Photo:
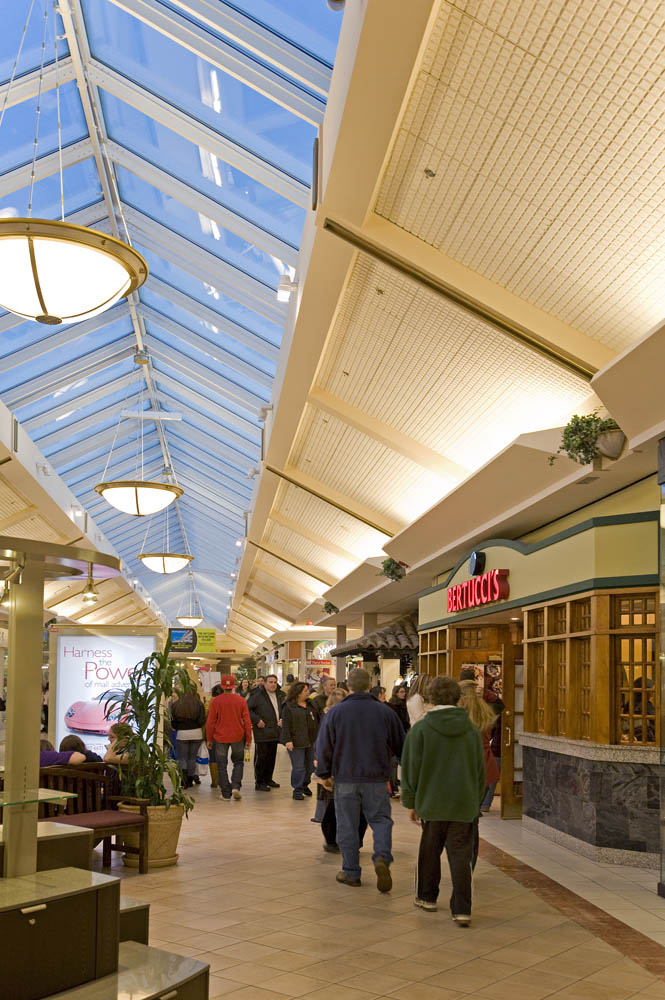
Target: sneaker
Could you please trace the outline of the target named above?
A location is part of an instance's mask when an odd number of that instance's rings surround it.
[[[231,794],[227,794],[221,793],[219,798],[223,801],[227,801],[231,800]]]
[[[382,859],[379,859],[374,865],[377,878],[377,890],[383,893],[388,892],[392,889],[392,879],[388,863]]]
[[[232,796],[234,800],[240,800],[242,797],[241,793],[239,789],[233,789],[232,792]]]
[[[267,784],[255,784],[255,790],[258,791],[267,792],[271,791],[271,786]]]
[[[355,879],[348,876],[346,874],[344,871],[339,871],[336,876],[336,881],[343,884],[353,887],[357,887],[361,886],[361,882],[360,878]]]
[[[457,915],[453,914],[452,917],[453,921],[460,927],[469,927],[471,920],[471,915]]]
[[[294,800],[304,800],[304,796],[302,791],[295,790],[292,796]]]
[[[431,912],[437,912],[437,904],[433,902],[427,901],[416,897],[414,900],[414,905],[421,908],[426,911]]]
[[[267,782],[267,785],[271,788],[280,788],[280,784],[274,781],[275,780],[271,780]]]
[[[312,797],[312,792],[308,785],[307,786],[303,788],[303,794],[308,797]]]
[[[340,847],[336,844],[332,844],[324,843],[323,848],[324,852],[331,853],[340,853]]]

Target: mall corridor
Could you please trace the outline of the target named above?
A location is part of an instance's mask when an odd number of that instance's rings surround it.
[[[393,892],[388,896],[377,893],[368,850],[361,853],[365,879],[360,890],[335,884],[340,857],[322,852],[319,827],[310,821],[313,801],[294,802],[289,794],[286,755],[280,752],[277,776],[282,788],[263,796],[245,782],[242,802],[222,802],[205,777],[196,790],[196,811],[182,829],[179,866],[131,878],[118,857],[112,874],[123,875],[122,894],[150,902],[150,945],[210,963],[210,997],[256,1000],[301,997],[311,1000],[457,1000],[469,996],[486,1000],[624,1000],[635,997],[651,1000],[665,997],[665,949],[658,943],[488,843],[483,844],[474,882],[473,926],[464,930],[451,923],[447,903],[449,883],[445,863],[439,909],[435,914],[413,908],[413,868],[419,833],[398,803],[393,805],[395,858]],[[613,867],[597,865],[593,878],[612,883]],[[599,882],[596,887],[600,906],[610,897]],[[634,879],[625,879],[626,893],[639,889]],[[651,893],[654,928],[659,898]]]

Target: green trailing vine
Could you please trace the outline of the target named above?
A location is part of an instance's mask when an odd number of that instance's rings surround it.
[[[565,453],[572,460],[582,465],[587,465],[600,455],[598,448],[598,440],[601,434],[608,431],[621,429],[613,418],[600,418],[597,410],[591,414],[582,416],[574,415],[563,430],[560,447],[555,455],[551,455],[548,460],[551,467],[559,454]]]
[[[381,572],[377,575],[386,577],[392,581],[397,582],[401,580],[405,577],[408,567],[405,563],[397,561],[391,558],[387,558],[381,563],[382,567]]]

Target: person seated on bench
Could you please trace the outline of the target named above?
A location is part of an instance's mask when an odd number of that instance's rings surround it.
[[[70,735],[63,738],[60,744],[59,749],[61,753],[67,751],[75,751],[84,755],[87,763],[102,763],[102,757],[87,748],[81,738],[75,735]]]
[[[77,751],[68,751],[60,752],[56,751],[50,741],[41,738],[40,743],[40,767],[61,766],[69,766],[82,764],[86,762],[86,758],[84,754]]]
[[[114,723],[109,730],[109,742],[107,746],[107,750],[104,756],[104,762],[116,764],[126,762],[128,758],[128,751],[125,749],[126,745],[126,739],[131,731],[130,727],[125,723]]]

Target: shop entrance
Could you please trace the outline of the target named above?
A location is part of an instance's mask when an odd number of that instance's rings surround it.
[[[500,816],[505,819],[520,819],[522,814],[522,748],[518,739],[524,728],[524,677],[522,617],[517,609],[509,612],[421,634],[420,670],[432,674],[448,674],[458,679],[463,666],[473,666],[479,687],[500,697],[505,707],[496,728],[493,749],[495,757],[500,758],[501,777],[496,790],[493,809],[500,803]]]

